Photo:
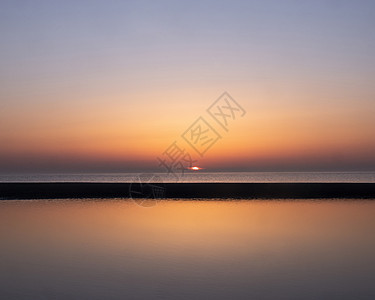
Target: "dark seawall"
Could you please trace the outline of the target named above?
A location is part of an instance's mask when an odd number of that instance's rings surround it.
[[[149,184],[141,186],[128,183],[65,183],[0,183],[0,199],[49,199],[84,198],[127,198],[131,197],[136,198],[152,197],[169,198],[230,198],[263,199],[307,199],[330,198],[375,198],[375,183],[181,183]]]

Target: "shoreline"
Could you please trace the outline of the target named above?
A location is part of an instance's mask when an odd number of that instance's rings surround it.
[[[144,184],[141,189],[140,184],[123,183],[61,182],[47,182],[43,183],[27,182],[14,182],[6,183],[4,182],[0,184],[0,200],[52,199],[117,198],[141,198],[154,197],[163,199],[184,198],[207,199],[219,198],[228,199],[312,199],[345,198],[375,199],[375,183],[272,183],[166,183]]]

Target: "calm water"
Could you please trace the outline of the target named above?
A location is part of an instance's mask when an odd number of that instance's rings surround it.
[[[212,173],[199,171],[195,172],[188,171],[179,178],[179,182],[366,182],[375,182],[375,172],[286,172],[230,172]],[[114,174],[50,174],[14,175],[0,175],[0,182],[89,182],[131,182],[135,180],[139,174],[135,173],[119,173]],[[177,180],[173,176],[162,173],[155,173],[161,178],[163,182],[173,182]]]
[[[143,208],[128,200],[87,200],[33,201],[0,201],[0,299],[200,299],[375,299],[374,275],[375,271],[375,201],[352,200],[348,201],[194,201],[163,201],[152,208]]]

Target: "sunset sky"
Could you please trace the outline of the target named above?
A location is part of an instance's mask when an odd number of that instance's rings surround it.
[[[122,172],[159,169],[157,158],[175,141],[198,160],[197,164],[209,171],[375,171],[375,1],[279,1],[149,1],[0,1],[0,172]],[[181,136],[200,115],[222,136],[201,158]],[[228,92],[247,113],[242,117],[237,116],[226,131],[205,111],[224,91]]]

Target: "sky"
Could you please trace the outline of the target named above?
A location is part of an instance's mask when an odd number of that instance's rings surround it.
[[[159,158],[166,158],[166,152],[174,142],[207,171],[375,171],[375,1],[286,1],[240,1],[0,1],[0,172],[130,172],[144,170],[160,170]],[[221,137],[201,156],[182,135],[201,116]],[[206,110],[226,91],[246,113],[236,115],[225,130]]]

